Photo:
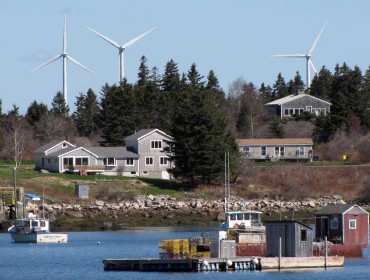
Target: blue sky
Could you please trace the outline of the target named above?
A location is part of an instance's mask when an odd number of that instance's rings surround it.
[[[98,75],[94,76],[73,64],[68,62],[68,105],[74,110],[74,103],[78,94],[92,88],[98,96],[102,86],[106,83],[111,85],[118,82],[118,51],[86,28],[88,26],[121,44],[125,43],[155,26],[156,30],[125,50],[125,73],[129,83],[136,83],[141,55],[147,56],[149,69],[156,66],[162,75],[166,63],[171,59],[176,62],[181,73],[189,70],[192,63],[196,63],[199,73],[206,76],[212,69],[215,73],[226,94],[231,83],[241,77],[259,87],[262,82],[272,85],[280,71],[287,82],[294,77],[296,70],[305,78],[305,59],[271,58],[272,54],[307,53],[326,19],[328,23],[313,53],[312,60],[318,71],[324,64],[332,72],[337,63],[345,62],[351,67],[357,65],[364,71],[370,66],[370,38],[369,34],[370,20],[370,0],[328,0],[322,1],[284,0],[177,0],[131,0],[0,0],[0,29],[1,33],[0,56],[0,95],[5,113],[12,109],[13,104],[19,105],[22,115],[34,100],[50,105],[57,91],[62,91],[62,60],[57,61],[35,72],[29,72],[55,55],[62,53],[64,14],[67,14],[67,53]]]

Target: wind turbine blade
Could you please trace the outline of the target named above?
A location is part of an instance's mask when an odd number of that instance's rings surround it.
[[[116,42],[105,36],[92,29],[89,27],[87,27],[88,29],[103,39],[114,46],[118,48],[120,48],[120,45]]]
[[[71,56],[68,55],[65,57],[74,63],[87,71],[96,76],[96,74],[80,63],[71,57]]]
[[[31,72],[33,72],[41,68],[54,61],[58,59],[64,55],[57,55],[55,56],[44,63],[36,68],[30,71]]]
[[[63,41],[63,53],[66,53],[67,35],[66,34],[66,13],[65,15],[64,22],[64,26]]]
[[[308,53],[308,55],[311,55],[314,50],[319,39],[327,23],[327,22],[326,20],[322,28],[314,42]]]
[[[297,58],[306,57],[306,55],[302,54],[288,54],[284,55],[273,55],[270,57],[284,57]]]
[[[315,75],[317,73],[316,69],[312,61],[311,60],[310,58],[309,63],[309,64],[314,72],[315,72]]]
[[[155,27],[151,29],[139,36],[130,41],[122,46],[122,48],[125,48],[130,46],[142,38],[149,33],[156,29],[158,27]]]

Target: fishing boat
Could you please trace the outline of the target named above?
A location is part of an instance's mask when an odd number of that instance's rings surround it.
[[[229,211],[225,213],[225,221],[221,226],[223,230],[227,230],[232,229],[236,230],[255,231],[262,231],[262,233],[265,229],[261,221],[261,218],[262,212],[258,211],[246,210],[242,211]]]
[[[13,224],[8,230],[11,236],[13,242],[18,243],[67,243],[68,239],[68,233],[54,232],[50,232],[49,227],[49,220],[45,218],[41,218],[37,216],[32,213],[29,213],[27,218],[15,219]]]

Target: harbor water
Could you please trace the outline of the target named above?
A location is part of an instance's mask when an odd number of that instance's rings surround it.
[[[179,273],[157,272],[109,271],[104,271],[102,260],[106,258],[158,258],[158,241],[162,239],[176,239],[198,237],[208,229],[188,228],[151,228],[112,232],[70,232],[68,244],[21,244],[11,243],[10,235],[6,233],[0,234],[0,251],[2,255],[0,262],[0,279],[10,279],[14,280],[23,279],[63,279],[67,280],[98,279],[151,279],[156,280],[175,279],[179,280],[186,279],[196,280],[201,279],[239,279],[243,278],[254,279],[288,279],[292,280],[305,279],[324,279],[329,280],[368,279],[370,274],[370,258],[346,258],[344,268],[286,270],[279,271],[273,270],[251,271],[207,272],[183,272]]]

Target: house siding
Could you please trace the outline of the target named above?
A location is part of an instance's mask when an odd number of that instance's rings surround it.
[[[167,165],[160,165],[160,157],[167,157],[166,153],[162,150],[167,146],[166,141],[170,140],[170,138],[156,131],[139,140],[138,141],[138,146],[140,157],[139,161],[140,171],[140,176],[147,176],[157,178],[162,178],[162,173],[167,171],[168,168],[170,168],[169,160]],[[161,148],[151,148],[152,141],[161,141],[162,145]],[[153,157],[153,165],[147,165],[146,163],[146,157]]]
[[[327,103],[315,98],[308,96],[303,96],[303,97],[287,102],[281,105],[282,114],[283,118],[286,114],[284,113],[285,109],[303,109],[303,111],[307,111],[307,107],[312,107],[312,113],[315,113],[316,110],[320,110],[324,109],[325,110],[325,114],[329,112],[330,108],[330,104]]]

